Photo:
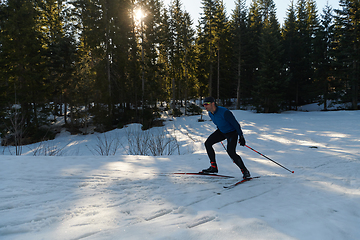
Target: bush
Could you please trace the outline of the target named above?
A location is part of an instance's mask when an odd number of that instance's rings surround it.
[[[202,110],[201,107],[197,106],[199,105],[194,104],[190,104],[190,105],[187,109],[189,115],[198,115],[202,114]]]
[[[154,107],[156,108],[145,108],[143,113],[142,130],[146,130],[151,128],[155,126],[163,126],[163,122],[162,120],[158,120],[160,117],[161,116],[158,108]]]
[[[94,149],[98,155],[102,156],[106,156],[115,155],[117,151],[120,146],[120,142],[119,138],[115,137],[109,137],[105,134],[103,134],[103,137],[97,136],[97,143]],[[89,150],[92,152],[91,149]],[[96,154],[93,153],[95,156]]]
[[[154,132],[134,130],[128,130],[127,133],[128,146],[126,149],[127,154],[132,155],[158,156],[165,155],[172,155],[177,152],[180,155],[179,145],[176,138],[170,134],[168,134],[164,131],[160,131],[155,133]]]
[[[179,117],[183,114],[180,109],[176,108],[175,107],[172,111],[171,115],[173,115],[175,117]]]

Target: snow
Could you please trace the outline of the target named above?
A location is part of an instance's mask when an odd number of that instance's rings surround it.
[[[262,176],[231,189],[224,189],[223,185],[229,185],[241,179],[242,175],[225,152],[221,144],[215,146],[220,174],[231,175],[236,178],[218,178],[202,176],[189,176],[170,174],[176,172],[196,172],[209,166],[209,161],[202,143],[216,128],[206,115],[205,122],[198,122],[199,116],[181,117],[166,121],[165,126],[148,130],[157,133],[164,132],[175,136],[180,146],[180,155],[146,156],[126,155],[127,134],[130,128],[139,129],[139,125],[135,124],[123,129],[118,129],[105,134],[109,140],[116,139],[118,149],[113,156],[100,156],[95,150],[100,138],[104,140],[104,134],[72,135],[66,132],[59,134],[55,140],[23,147],[21,156],[13,156],[14,149],[1,146],[0,169],[0,240],[77,239],[195,239],[302,239],[306,240],[333,239],[359,239],[360,229],[360,111],[304,112],[287,112],[280,114],[259,114],[240,110],[232,111],[241,124],[248,145],[296,173],[291,173],[247,148],[238,146],[237,151],[242,157],[252,176]],[[41,146],[57,152],[56,156],[40,156],[44,151],[33,151]]]

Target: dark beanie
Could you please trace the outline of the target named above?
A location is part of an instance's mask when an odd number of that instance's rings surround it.
[[[206,97],[203,102],[211,102],[209,103],[215,102],[215,99],[214,98],[210,96],[211,97]]]

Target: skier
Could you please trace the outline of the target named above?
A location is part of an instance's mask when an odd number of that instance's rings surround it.
[[[218,171],[217,165],[215,157],[215,152],[212,146],[217,143],[227,139],[227,152],[232,159],[235,164],[240,168],[243,174],[244,179],[250,178],[250,173],[244,164],[240,156],[236,152],[236,146],[239,135],[239,142],[241,146],[245,146],[246,143],[240,125],[235,118],[231,111],[223,107],[217,106],[214,97],[206,97],[203,104],[209,115],[214,124],[217,126],[217,130],[208,137],[205,143],[206,150],[210,160],[211,166],[207,169],[202,170],[202,173],[217,173]]]

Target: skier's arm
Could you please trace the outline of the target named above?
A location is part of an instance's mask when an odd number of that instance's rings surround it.
[[[240,137],[243,136],[243,133],[241,129],[240,125],[235,118],[232,112],[231,111],[227,111],[224,113],[224,117],[227,122],[235,128],[237,132]]]

